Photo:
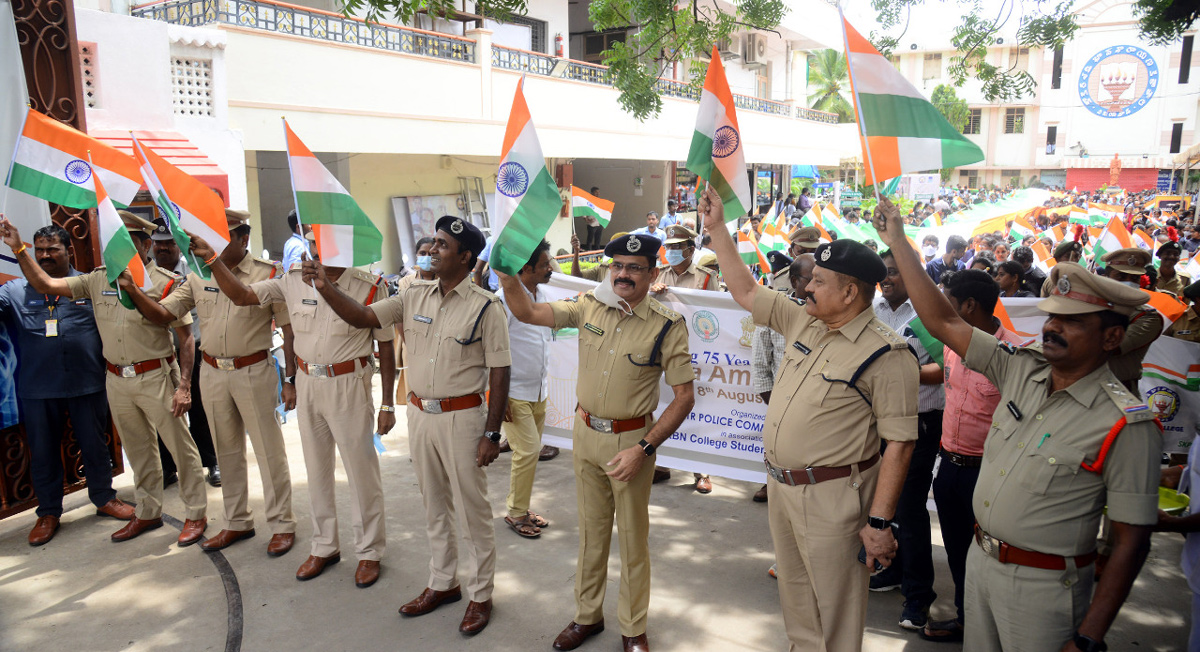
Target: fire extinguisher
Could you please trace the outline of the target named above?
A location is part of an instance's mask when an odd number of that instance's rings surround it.
[[[561,33],[557,33],[555,39],[555,56],[560,58],[564,56],[564,52],[563,37]]]

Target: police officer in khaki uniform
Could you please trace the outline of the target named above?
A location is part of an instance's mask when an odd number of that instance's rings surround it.
[[[535,304],[519,287],[517,278],[502,277],[509,309],[518,320],[535,325],[579,329],[578,409],[573,431],[575,473],[580,525],[580,548],[575,588],[576,612],[573,621],[555,638],[554,649],[570,651],[604,629],[603,608],[613,521],[615,512],[622,565],[618,613],[625,652],[649,650],[646,634],[650,584],[648,504],[654,468],[655,449],[675,432],[694,405],[693,378],[685,319],[647,295],[658,274],[655,264],[660,243],[653,235],[631,234],[609,242],[604,253],[613,259],[609,274],[597,289],[569,300]],[[653,413],[659,403],[660,377],[673,387],[674,397],[656,422]]]
[[[821,244],[820,239],[820,229],[810,226],[798,228],[794,231],[789,239],[789,246],[788,255],[793,259],[800,255],[807,253],[814,253],[817,247]]]
[[[1177,240],[1171,240],[1162,244],[1155,253],[1156,257],[1160,259],[1154,290],[1170,292],[1177,296],[1182,296],[1183,290],[1191,283],[1191,279],[1179,272],[1176,267],[1180,259],[1183,249]]]
[[[483,630],[490,620],[496,551],[492,510],[488,500],[485,467],[499,456],[500,427],[507,403],[511,363],[506,312],[495,296],[471,282],[469,276],[486,241],[480,229],[460,218],[447,216],[438,219],[431,256],[437,281],[415,281],[403,293],[368,308],[329,284],[320,265],[305,263],[305,278],[313,282],[332,308],[352,326],[391,329],[394,324],[403,324],[405,341],[412,355],[409,364],[409,426],[410,448],[426,512],[428,538],[432,552],[428,587],[415,599],[404,605],[399,612],[409,617],[427,614],[442,604],[462,599],[457,570],[458,541],[454,537],[456,504],[462,507],[463,539],[470,551],[465,580],[469,603],[459,630],[472,636]],[[483,395],[489,390],[487,407]]]
[[[216,551],[255,535],[253,515],[248,505],[246,450],[247,431],[253,444],[262,477],[266,517],[274,533],[266,551],[272,557],[287,553],[294,543],[295,521],[292,510],[290,473],[282,431],[273,411],[279,400],[276,390],[278,376],[269,351],[272,343],[272,322],[283,328],[287,376],[294,375],[293,336],[285,305],[236,307],[214,280],[205,280],[193,271],[179,288],[160,303],[135,289],[131,294],[140,311],[157,324],[166,324],[195,309],[205,336],[201,346],[200,381],[204,408],[213,427],[219,464],[225,470],[222,487],[227,528],[200,544],[205,551]],[[226,209],[230,237],[238,244],[224,250],[221,261],[246,285],[273,278],[283,272],[279,264],[245,255],[250,233],[248,212]],[[295,385],[283,385],[284,401],[289,410],[295,407]]]
[[[725,228],[721,197],[710,187],[699,205],[734,299],[752,313],[755,323],[781,333],[788,342],[768,408],[762,436],[768,470],[769,513],[784,620],[792,650],[861,650],[869,582],[868,566],[887,566],[898,548],[891,525],[917,434],[918,361],[904,339],[877,319],[871,305],[875,286],[887,276],[886,266],[876,253],[860,243],[842,239],[818,247],[807,303],[802,306],[784,294],[756,284]],[[861,546],[867,566],[857,561]],[[880,457],[881,438],[889,443]]]
[[[1136,392],[1127,391],[1110,368],[1111,358],[1119,354],[1129,316],[1142,308],[1143,292],[1098,276],[1073,263],[1059,263],[1053,294],[1038,305],[1050,315],[1043,327],[1042,350],[1003,343],[964,322],[924,272],[917,254],[905,238],[899,210],[884,199],[874,225],[891,248],[916,310],[929,332],[962,357],[966,366],[985,375],[1002,393],[988,437],[973,498],[977,543],[968,553],[965,592],[965,650],[1105,651],[1103,640],[1149,551],[1151,527],[1156,523],[1161,439],[1151,411]],[[1093,593],[1096,536],[1105,506],[1112,521],[1112,556]]]
[[[108,283],[105,266],[80,276],[53,279],[32,259],[15,226],[3,219],[4,240],[12,249],[31,287],[39,292],[70,298],[91,298],[107,366],[106,388],[111,414],[134,472],[136,506],[134,519],[111,536],[114,541],[127,541],[148,530],[161,527],[163,479],[157,444],[156,429],[177,461],[180,475],[180,497],[185,507],[185,523],[177,542],[185,547],[199,541],[205,528],[207,500],[199,454],[183,419],[190,405],[190,374],[180,375],[180,368],[190,369],[194,349],[189,315],[171,324],[181,341],[180,359],[177,363],[168,328],[154,324],[133,309],[121,305],[119,292]],[[162,299],[183,279],[154,265],[147,255],[152,224],[124,210],[120,214],[129,227],[153,285],[149,294]],[[120,280],[126,292],[131,285],[126,273]],[[57,322],[46,329],[57,331]]]
[[[327,566],[341,561],[334,481],[335,447],[344,464],[350,489],[355,552],[359,560],[355,573],[356,587],[367,588],[377,581],[386,544],[384,506],[378,457],[372,441],[372,338],[379,342],[380,373],[384,405],[380,407],[375,431],[385,435],[395,424],[392,388],[395,373],[392,329],[353,328],[340,319],[313,287],[302,280],[302,268],[295,266],[282,276],[247,284],[223,262],[237,257],[241,242],[233,241],[228,248],[235,250],[218,257],[207,243],[192,234],[192,251],[209,265],[219,288],[236,306],[262,306],[285,303],[294,335],[295,363],[300,372],[285,380],[296,387],[301,439],[307,473],[314,531],[310,555],[297,570],[296,579],[306,581],[319,576]],[[327,267],[327,282],[365,306],[386,298],[387,291],[380,278],[353,268]]]
[[[1143,305],[1131,314],[1118,355],[1109,358],[1109,366],[1120,381],[1132,392],[1137,393],[1137,384],[1142,374],[1142,362],[1149,347],[1164,331],[1163,317],[1152,307],[1144,303],[1148,295],[1142,293]],[[1138,281],[1151,261],[1150,252],[1134,247],[1121,249],[1107,253],[1101,259],[1106,265],[1107,277],[1135,289],[1139,288]],[[1052,268],[1049,280],[1056,288],[1058,277]]]
[[[1187,286],[1182,292],[1182,296],[1192,303],[1187,311],[1168,328],[1164,335],[1194,342],[1200,342],[1200,314],[1197,310],[1197,302],[1200,298],[1200,282],[1196,282]]]

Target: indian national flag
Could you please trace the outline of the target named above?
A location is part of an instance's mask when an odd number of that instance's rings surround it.
[[[129,206],[142,185],[137,163],[129,156],[65,124],[33,110],[29,109],[13,155],[6,183],[9,187],[63,206],[80,209],[98,207],[96,184],[108,188],[110,201],[122,207]],[[102,183],[93,184],[93,171]]]
[[[942,217],[940,211],[936,211],[922,222],[922,227],[938,227],[942,226]]]
[[[1139,227],[1132,233],[1132,238],[1134,245],[1151,252],[1152,254],[1156,252],[1158,247],[1157,241],[1147,233],[1143,229]]]
[[[760,247],[767,251],[782,251],[787,248],[788,242],[786,238],[779,232],[774,223],[764,220],[760,242]]]
[[[1010,237],[1014,237],[1018,241],[1027,236],[1036,234],[1036,229],[1024,216],[1018,216],[1012,223],[1010,230]]]
[[[1130,234],[1120,219],[1116,217],[1111,217],[1108,222],[1107,226],[1094,243],[1095,260],[1097,264],[1106,253],[1120,249],[1134,247],[1135,245]]]
[[[514,277],[528,261],[532,253],[545,236],[553,222],[562,210],[562,201],[556,184],[546,165],[531,115],[523,93],[524,76],[517,85],[502,146],[501,159],[496,182],[496,220],[493,227],[497,235],[489,259],[490,266]],[[611,215],[612,202],[608,202],[608,210]]]
[[[751,230],[738,230],[737,235],[737,243],[738,251],[743,261],[749,266],[759,265],[761,270],[770,271],[770,264],[765,254]]]
[[[97,201],[97,214],[103,260],[106,267],[106,278],[112,287],[117,288],[117,279],[127,267],[135,284],[144,290],[148,290],[152,283],[130,235],[111,200],[107,195],[102,181],[97,178],[93,188]],[[131,298],[122,293],[119,298],[122,304],[129,309],[135,308]]]
[[[686,163],[687,169],[705,179],[717,190],[724,205],[725,221],[731,221],[747,214],[752,206],[752,195],[747,172],[742,138],[737,119],[733,96],[729,88],[721,59],[714,45],[701,96],[696,125]]]
[[[596,197],[575,186],[571,186],[573,217],[593,217],[605,228],[609,223],[614,206],[614,202]]]
[[[294,133],[284,119],[289,164],[298,220],[312,226],[320,260],[325,265],[335,267],[348,267],[368,265],[381,259],[382,235],[348,192]]]
[[[1052,268],[1057,264],[1057,260],[1052,256],[1052,252],[1039,240],[1032,245],[1031,249],[1035,256],[1035,266],[1042,270],[1048,276]]]
[[[866,174],[865,184],[869,185],[907,173],[966,165],[984,160],[982,151],[949,123],[929,101],[843,17],[842,21],[849,73],[861,135]]]
[[[1171,294],[1163,292],[1153,291],[1142,289],[1148,296],[1147,303],[1158,311],[1165,321],[1163,327],[1164,331],[1175,321],[1181,317],[1188,310],[1188,305],[1175,297]]]
[[[210,244],[219,253],[230,241],[223,203],[219,196],[204,184],[176,167],[143,145],[136,137],[131,134],[135,158],[139,164],[142,177],[159,211],[166,216],[173,238],[186,258],[189,268],[203,278],[211,278],[210,270],[204,263],[190,252],[190,238],[183,230],[194,233]]]

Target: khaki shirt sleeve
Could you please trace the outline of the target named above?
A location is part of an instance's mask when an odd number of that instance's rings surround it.
[[[578,328],[582,311],[582,307],[578,298],[550,302],[550,304],[554,319],[554,329],[573,328]]]
[[[393,324],[383,324],[380,318],[381,323],[380,328],[372,330],[372,335],[375,340],[381,342],[392,342],[395,338],[395,329],[391,327]],[[380,304],[391,299],[388,294],[386,284],[380,282],[369,306],[373,308],[375,304]]]
[[[1107,493],[1108,516],[1114,521],[1135,525],[1154,525],[1157,521],[1158,499],[1162,444],[1161,435],[1151,420],[1127,425],[1117,438],[1109,452],[1102,473]]]
[[[92,298],[92,284],[94,277],[105,272],[102,270],[98,269],[89,273],[78,276],[71,276],[66,278],[67,285],[71,292],[73,298],[79,299]]]
[[[173,291],[160,301],[161,305],[177,318],[179,318],[184,314],[189,313],[195,306],[195,302],[193,290],[194,283],[190,275],[184,283],[177,284]]]
[[[674,322],[668,330],[663,342],[661,353],[662,367],[664,371],[664,378],[668,385],[673,386],[682,385],[693,381],[695,377],[691,363],[691,356],[689,350],[688,333],[685,320],[681,318]]]
[[[482,329],[485,363],[488,368],[497,368],[510,367],[512,363],[508,325],[508,313],[499,301],[492,301],[485,311],[481,325]]]
[[[585,279],[600,282],[603,278],[605,267],[598,265],[581,270],[580,276]]]
[[[290,315],[285,302],[272,302],[271,305],[273,318],[277,327],[281,327],[286,325],[290,325]],[[273,276],[270,280],[282,279],[284,272],[281,264],[274,263],[275,271]]]
[[[805,315],[805,308],[789,299],[785,293],[769,289],[762,286],[756,286],[752,314],[753,320],[756,325],[765,326],[788,337],[790,332],[789,326]]]
[[[1120,353],[1125,354],[1146,347],[1156,339],[1163,331],[1163,317],[1155,310],[1146,305],[1141,308],[1148,311],[1129,325],[1120,346]]]
[[[284,279],[280,277],[261,281],[254,283],[249,286],[258,299],[260,305],[279,304],[286,304],[286,299],[284,289]]]
[[[916,358],[907,350],[891,350],[869,369],[866,380],[869,386],[873,412],[880,437],[888,441],[915,441],[918,435],[917,411],[918,401],[919,369]]]
[[[161,297],[157,299],[161,302],[164,301],[188,285],[186,277],[175,282],[167,288],[166,293]],[[172,329],[190,327],[193,321],[190,311],[177,316],[176,321],[170,323],[168,327]]]
[[[404,310],[403,293],[394,297],[390,297],[373,302],[369,307],[375,314],[380,324],[380,330],[386,330],[393,325],[399,323],[402,325]]]

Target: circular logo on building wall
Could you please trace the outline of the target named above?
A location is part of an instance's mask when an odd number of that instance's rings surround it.
[[[700,310],[694,313],[692,320],[692,326],[695,333],[705,342],[713,342],[718,336],[720,330],[718,318],[711,312],[706,310]]]
[[[1158,386],[1146,391],[1147,403],[1157,418],[1164,423],[1170,422],[1180,409],[1180,398],[1178,392],[1166,386]]]
[[[1160,76],[1157,63],[1147,51],[1136,46],[1123,45],[1111,47],[1097,53],[1085,62],[1079,77],[1078,90],[1083,106],[1096,115],[1106,118],[1120,118],[1136,113],[1151,100],[1158,86]]]

